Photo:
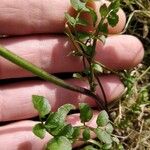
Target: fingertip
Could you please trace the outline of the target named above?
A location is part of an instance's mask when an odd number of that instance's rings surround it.
[[[119,77],[115,75],[104,75],[100,77],[101,81],[101,82],[103,86],[104,90],[106,94],[107,101],[110,102],[116,99],[121,96],[124,91],[124,86]],[[100,97],[104,99],[101,89],[100,92]]]
[[[132,68],[136,66],[141,62],[142,62],[144,55],[144,47],[141,41],[136,37],[131,35],[127,35],[129,39],[128,38],[129,41],[128,42],[130,43],[130,47],[132,47],[133,51],[132,55],[134,59],[133,60],[131,63],[130,69],[131,68]],[[133,42],[130,41],[134,40],[133,41]]]
[[[41,139],[34,135],[32,131],[33,126],[38,122],[31,121],[27,120],[23,121],[21,121],[9,124],[10,125],[2,126],[0,129],[0,149],[7,150],[8,150],[12,149],[12,145],[13,145],[13,150],[32,150],[30,149],[37,150],[42,150],[46,144],[52,137],[50,134],[46,133],[46,134],[44,138],[45,139]]]
[[[120,40],[120,45],[122,48],[122,64],[124,67],[124,69],[130,69],[136,66],[143,60],[144,54],[144,48],[142,43],[137,37],[130,35],[119,35],[118,38],[121,37]]]
[[[106,66],[113,69],[118,70],[130,69],[136,66],[142,61],[144,54],[144,49],[142,44],[140,41],[140,40],[133,36],[129,35],[114,35],[116,36],[111,36],[106,39],[106,42],[104,46],[100,43],[97,44],[97,53],[96,57],[98,61],[99,61]]]

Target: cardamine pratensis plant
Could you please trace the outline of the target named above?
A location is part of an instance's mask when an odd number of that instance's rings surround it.
[[[50,82],[67,89],[84,94],[93,98],[96,102],[99,108],[102,110],[99,114],[96,121],[98,127],[94,128],[90,127],[85,124],[90,121],[93,116],[93,112],[87,104],[83,103],[79,104],[80,115],[81,123],[84,125],[74,127],[66,122],[67,115],[70,111],[75,109],[75,106],[70,104],[66,104],[60,107],[56,112],[52,112],[50,106],[48,102],[43,96],[33,95],[32,100],[35,108],[39,113],[40,123],[36,124],[33,128],[33,133],[40,138],[43,139],[46,133],[47,132],[54,137],[50,140],[45,147],[45,149],[50,150],[72,150],[72,144],[79,140],[91,144],[83,148],[85,150],[109,149],[114,148],[120,148],[121,146],[117,137],[113,133],[113,127],[108,114],[107,99],[101,83],[98,77],[101,72],[102,74],[104,69],[114,72],[99,62],[96,61],[95,58],[96,45],[99,40],[105,45],[105,40],[108,35],[108,26],[114,27],[118,22],[119,18],[117,14],[120,4],[120,0],[113,0],[109,6],[103,4],[99,9],[100,21],[98,18],[98,14],[94,10],[89,4],[95,0],[70,0],[72,6],[76,14],[73,16],[66,12],[65,15],[66,21],[65,28],[65,32],[69,39],[72,43],[74,47],[71,53],[73,56],[82,58],[84,68],[82,72],[74,73],[72,77],[79,78],[85,77],[88,81],[90,89],[85,89],[85,88],[70,84],[48,73],[27,61],[13,53],[0,45],[0,55],[8,60],[29,71],[43,79]],[[83,13],[88,14],[92,19],[92,32],[88,31],[82,32],[78,30],[78,26],[86,27],[90,25],[82,16]],[[97,86],[99,86],[103,94],[103,98],[102,100],[96,91]],[[95,134],[97,138],[95,140],[91,138],[91,131]]]

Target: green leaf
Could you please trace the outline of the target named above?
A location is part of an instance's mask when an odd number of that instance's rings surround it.
[[[87,26],[88,24],[87,20],[79,18],[76,20],[76,24],[84,26]]]
[[[110,150],[112,147],[112,143],[108,144],[104,144],[102,147],[103,150]]]
[[[89,128],[85,128],[82,135],[83,135],[83,139],[86,141],[90,139],[90,132]]]
[[[86,50],[86,54],[90,56],[92,55],[94,50],[93,48],[94,47],[90,45],[88,46],[87,46],[85,50]]]
[[[86,3],[84,3],[79,0],[70,0],[72,7],[77,11],[83,10],[84,11],[90,11],[88,10],[90,9],[86,8]]]
[[[90,145],[87,146],[82,149],[85,150],[99,150]]]
[[[97,136],[100,141],[107,144],[111,144],[112,142],[111,135],[104,130],[103,130],[100,128],[96,128],[95,131]]]
[[[51,112],[47,119],[45,123],[45,126],[48,130],[58,127],[59,125],[64,123],[64,119],[62,120],[63,119],[59,119],[59,117],[57,113],[58,112]]]
[[[115,136],[116,137],[112,137],[112,140],[117,144],[119,144],[119,139]]]
[[[71,124],[67,124],[67,125],[63,127],[63,128],[59,133],[59,134],[56,135],[58,136],[64,136],[68,138],[69,139],[71,139],[74,132],[74,129]]]
[[[109,12],[108,8],[106,4],[103,4],[100,8],[99,12],[100,12],[101,17],[106,17]]]
[[[111,123],[109,123],[106,125],[106,129],[105,129],[110,135],[112,133],[114,129]]]
[[[44,127],[41,123],[39,123],[35,125],[32,130],[34,134],[38,137],[42,139],[45,137],[46,131]]]
[[[32,102],[34,106],[35,109],[39,112],[39,116],[42,118],[46,116],[45,115],[49,114],[51,109],[50,105],[48,101],[49,100],[47,100],[42,96],[33,95],[32,98]]]
[[[121,144],[118,145],[118,150],[125,150],[124,146]]]
[[[79,5],[79,0],[70,0],[72,6],[77,12]]]
[[[106,111],[104,110],[100,112],[98,116],[96,121],[97,125],[102,127],[107,125],[109,121],[109,117]]]
[[[65,104],[59,108],[57,112],[59,113],[61,117],[65,119],[67,115],[70,111],[75,109],[75,106],[71,104]]]
[[[74,27],[76,24],[76,20],[71,16],[67,13],[65,13],[65,18],[66,18],[68,23]]]
[[[72,137],[75,141],[80,135],[80,129],[81,131],[80,127],[74,127],[74,131],[72,135]]]
[[[120,4],[120,0],[113,0],[108,7],[109,11],[117,12],[119,10]]]
[[[48,142],[46,149],[47,150],[72,150],[72,146],[70,141],[65,137],[63,136],[61,136],[57,138],[54,138]]]
[[[66,104],[62,106],[57,110],[59,111],[55,112],[54,112],[50,114],[45,123],[45,128],[46,126],[47,130],[53,134],[55,134],[55,135],[59,133],[66,124],[65,121],[67,115],[70,111],[75,109],[75,106],[70,104]]]
[[[103,69],[99,64],[93,63],[92,66],[95,71],[99,73],[102,73],[103,71]]]
[[[108,23],[103,23],[105,24],[100,24],[98,27],[99,32],[100,32],[107,35],[108,33]]]
[[[90,37],[92,35],[90,33],[84,32],[77,32],[77,35],[80,40],[86,39]]]
[[[88,7],[90,11],[91,12],[89,12],[92,18],[93,22],[93,25],[95,28],[97,21],[98,18],[96,12],[93,10],[95,9],[93,9],[89,7]]]
[[[56,124],[58,125],[54,128],[51,128],[47,125],[45,125],[45,127],[48,133],[55,137],[56,136],[57,136],[61,133],[63,129],[66,125],[66,123],[64,122],[60,124]]]
[[[119,16],[115,13],[114,12],[110,13],[110,14],[107,18],[109,25],[112,27],[116,26],[119,20]]]
[[[81,103],[79,104],[80,114],[80,118],[82,123],[85,122],[86,122],[90,121],[93,115],[92,108],[91,110],[90,106],[85,103]]]

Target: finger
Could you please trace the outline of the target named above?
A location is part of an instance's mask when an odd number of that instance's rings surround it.
[[[0,128],[0,149],[5,150],[10,150],[8,149],[15,150],[43,150],[43,149],[46,144],[52,137],[47,133],[45,137],[42,140],[34,135],[32,132],[32,129],[36,122],[30,121],[19,121],[21,122],[14,123]],[[74,126],[78,126],[82,125],[79,118],[79,114],[76,114],[68,116],[67,121],[67,122],[72,124]],[[97,113],[94,113],[94,115],[90,122],[87,125],[91,127],[96,127],[96,121]],[[74,144],[74,146],[80,146],[78,145],[82,143],[77,142],[79,143]]]
[[[69,103],[76,105],[80,102],[86,102],[95,107],[95,103],[93,99],[82,94],[70,91],[52,84],[42,81],[32,81],[26,82],[28,81],[24,82],[21,82],[3,85],[0,88],[0,121],[5,121],[21,119],[30,118],[36,116],[37,114],[36,110],[33,108],[32,99],[32,95],[40,95],[45,97],[48,99],[53,110],[55,110],[60,106],[64,104]],[[115,99],[121,95],[123,93],[124,87],[119,78],[113,75],[110,75],[106,76],[102,76],[100,79],[106,94],[107,99],[109,102]],[[87,81],[75,80],[67,80],[67,82],[83,87],[88,88],[88,84]],[[103,100],[103,96],[100,89],[96,90]]]
[[[70,4],[70,0],[61,0],[63,1],[57,0],[53,1],[51,0],[47,0],[43,1],[39,0],[21,0],[23,1],[19,2],[16,0],[9,1],[3,0],[1,0],[1,4],[0,9],[1,10],[0,17],[1,22],[0,25],[0,34],[17,35],[23,34],[44,33],[60,33],[64,32],[64,27],[65,21],[64,12],[72,12],[72,10]],[[123,29],[125,22],[126,19],[123,11],[121,10],[120,9],[119,16],[119,21],[118,26],[110,30],[112,32],[119,32]],[[100,5],[97,3],[92,7],[96,7],[96,5]]]
[[[35,122],[31,121],[21,121],[23,122],[14,123],[6,126],[0,127],[0,145],[0,149],[7,150],[11,149],[12,150],[42,150],[44,145],[46,144],[51,137],[50,135],[46,135],[44,139],[45,140],[42,140],[34,135],[32,132],[32,127],[34,126]]]
[[[51,73],[68,72],[72,72],[79,71],[83,70],[83,63],[81,57],[76,57],[69,55],[73,47],[70,43],[65,36],[32,36],[28,37],[16,38],[11,38],[0,40],[0,43],[4,45],[4,46],[25,59]],[[142,60],[144,52],[143,47],[140,41],[136,38],[132,36],[126,35],[120,35],[108,37],[104,46],[101,43],[97,44],[97,50],[96,59],[108,67],[116,70],[129,69],[137,65]],[[0,56],[0,79],[9,78],[26,77],[33,76],[32,74],[26,71],[4,59]]]

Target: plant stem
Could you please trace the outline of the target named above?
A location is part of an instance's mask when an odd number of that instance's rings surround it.
[[[94,94],[89,90],[75,85],[70,84],[50,74],[33,64],[24,59],[10,51],[5,48],[1,46],[0,47],[0,56],[1,56],[17,65],[31,72],[41,78],[45,80],[55,84],[64,88],[68,89],[72,91],[78,92],[93,98],[94,100],[95,98],[95,100],[98,105],[100,109],[103,109],[103,107],[101,103],[103,100],[100,99],[100,97]]]
[[[108,104],[106,94],[100,80],[96,74],[95,77],[97,81],[102,92],[102,93],[104,100],[105,104],[104,102],[105,105],[105,108],[108,113]]]
[[[70,28],[68,24],[66,22],[65,27],[66,33],[68,36],[69,38],[70,36],[70,39],[73,45],[76,49],[76,51],[77,49],[79,53],[80,52],[83,56],[83,53],[79,46],[75,41],[74,35],[72,34]]]

